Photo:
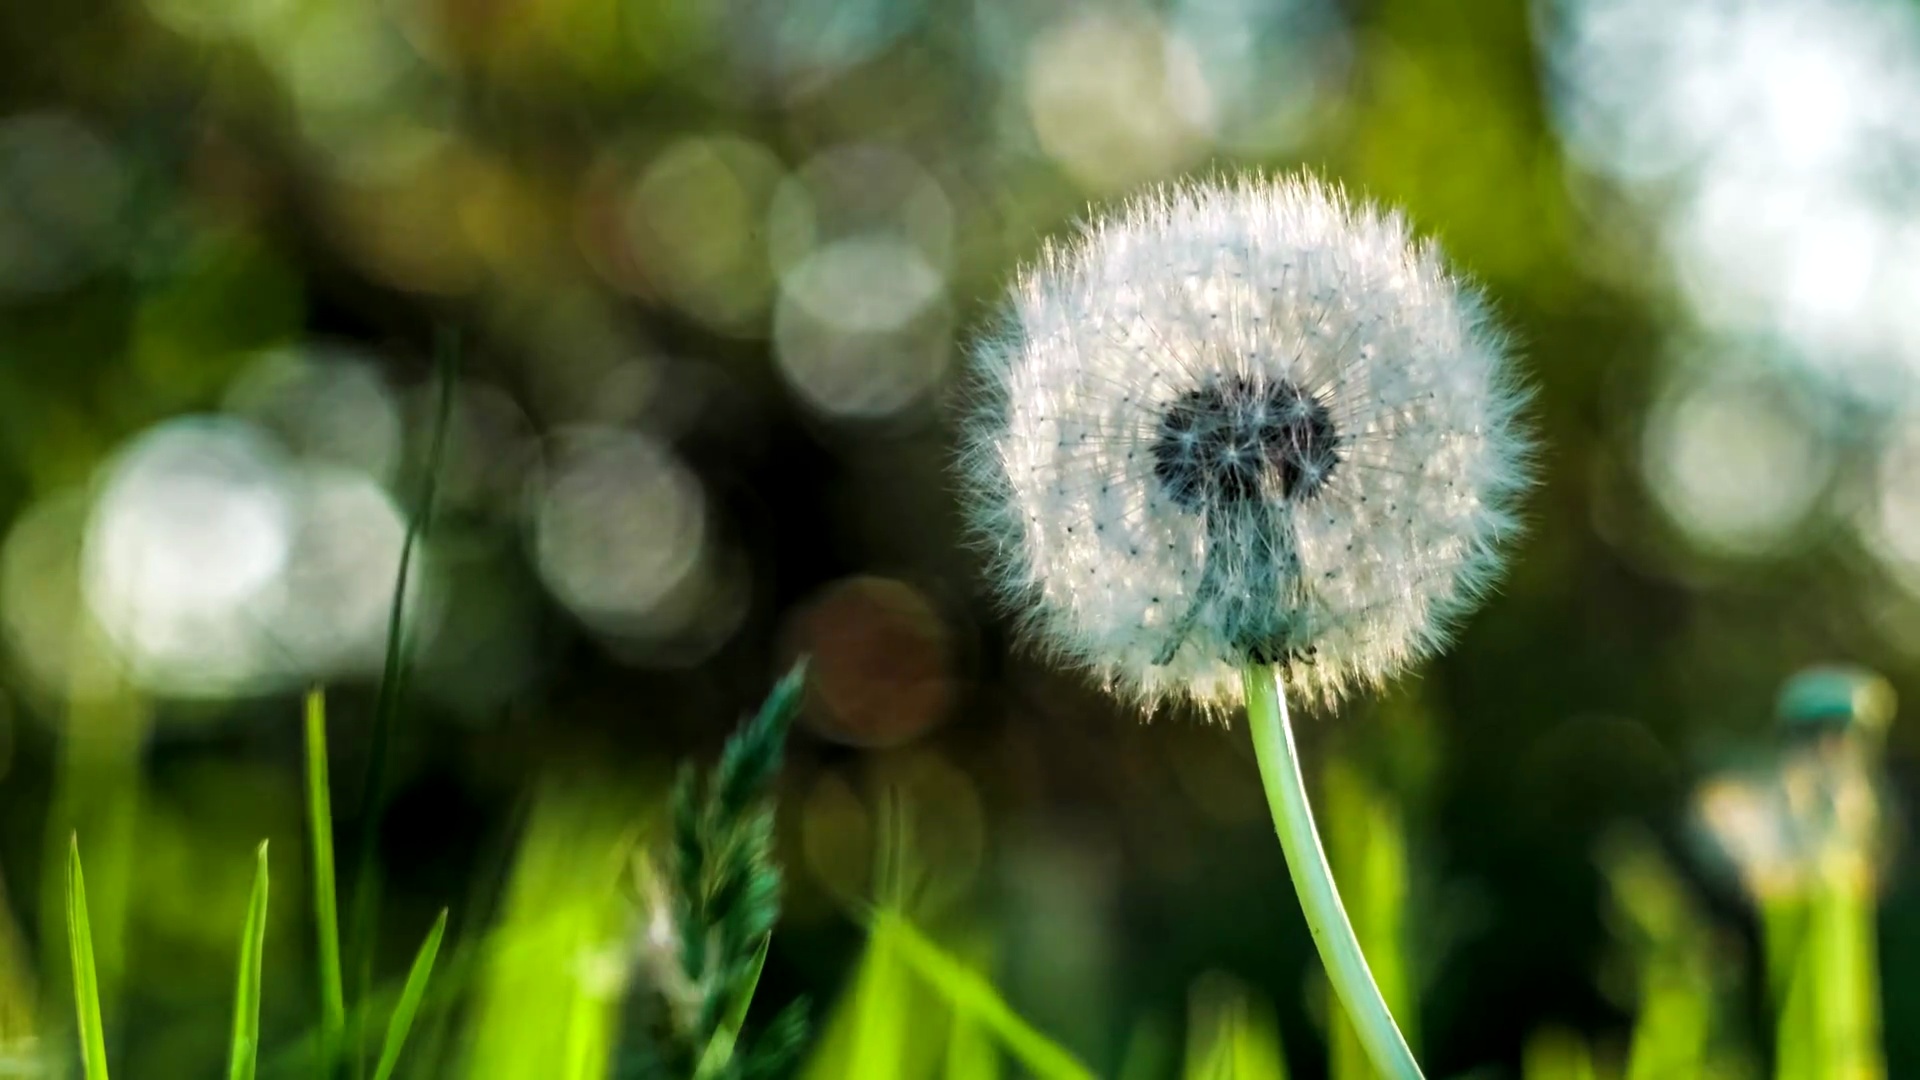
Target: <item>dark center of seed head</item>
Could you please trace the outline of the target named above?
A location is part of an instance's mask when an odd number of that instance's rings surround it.
[[[1326,404],[1284,379],[1256,381],[1235,377],[1185,392],[1164,408],[1152,450],[1155,474],[1175,503],[1190,510],[1213,504],[1236,504],[1264,498],[1302,501],[1312,498],[1327,482],[1339,462],[1340,438]]]

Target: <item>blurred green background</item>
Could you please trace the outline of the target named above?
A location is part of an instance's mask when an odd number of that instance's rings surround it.
[[[569,988],[615,1002],[632,976],[617,851],[657,816],[674,761],[709,754],[797,654],[814,658],[807,707],[781,782],[780,841],[790,892],[759,996],[849,1000],[867,904],[883,897],[982,965],[1016,1011],[1104,1075],[1165,1076],[1219,994],[1271,1008],[1295,1076],[1327,1069],[1326,1000],[1242,733],[1173,714],[1142,723],[1012,641],[961,534],[949,461],[967,346],[1016,264],[1091,207],[1180,174],[1304,167],[1405,211],[1487,289],[1534,387],[1545,474],[1505,585],[1447,655],[1380,695],[1301,722],[1336,869],[1434,1076],[1768,1075],[1785,1006],[1769,983],[1767,899],[1795,891],[1793,823],[1764,798],[1713,802],[1711,776],[1772,777],[1783,752],[1774,696],[1796,669],[1838,659],[1875,668],[1912,697],[1920,655],[1920,6],[1901,0],[1355,0],[86,0],[0,8],[0,1054],[68,1053],[59,867],[71,829],[85,846],[117,1070],[133,1076],[213,1076],[224,1048],[235,942],[259,838],[277,853],[263,1023],[270,1046],[312,1023],[313,944],[303,897],[300,694],[327,684],[343,868],[371,861],[384,883],[376,979],[398,978],[438,909],[480,957],[490,928],[564,909],[589,928],[434,1015],[443,1056],[476,1076],[554,1076],[537,1046],[516,1059],[489,1013]],[[1856,900],[1876,914],[1886,1076],[1920,1076],[1919,890],[1897,843],[1920,727],[1896,717],[1887,731]],[[418,657],[392,747],[385,812],[369,822],[362,790],[400,541],[420,498],[434,410],[433,341],[452,330],[462,343],[435,517],[407,603]],[[1681,1064],[1646,1065],[1652,1021],[1684,1026]]]

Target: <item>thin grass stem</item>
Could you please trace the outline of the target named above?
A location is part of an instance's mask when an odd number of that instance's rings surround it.
[[[390,610],[382,677],[376,705],[362,804],[352,920],[358,995],[364,997],[371,989],[378,891],[376,879],[378,826],[385,808],[388,761],[393,734],[404,696],[409,652],[405,621],[407,596],[415,554],[430,530],[442,460],[453,409],[459,350],[457,334],[445,330],[436,341],[436,366],[439,384],[434,421],[423,472],[419,499],[408,521],[397,566],[394,596]],[[358,1026],[347,1035],[356,1077],[366,1077],[368,1041]]]
[[[318,1059],[321,1080],[333,1074],[345,1026],[345,1014],[329,775],[328,770],[324,692],[315,687],[307,696],[305,706],[305,740],[308,820],[312,863],[320,1001],[322,1013]]]
[[[941,994],[954,1009],[977,1021],[1000,1039],[1003,1046],[1034,1076],[1047,1080],[1092,1080],[1094,1074],[1069,1052],[1043,1035],[1011,1008],[985,978],[927,938],[896,912],[883,908],[875,913],[870,932],[876,945],[889,950]],[[888,1008],[897,1007],[897,1002],[888,1001]]]
[[[424,999],[446,928],[448,912],[443,908],[417,955],[392,1016],[380,1060],[374,1074],[376,1080],[389,1080],[393,1077],[417,1014]]]
[[[66,881],[67,922],[79,1037],[84,1077],[88,1080],[109,1080],[96,966],[84,879],[76,833],[70,839]]]
[[[256,850],[256,871],[242,933],[236,980],[235,1004],[230,1044],[228,1080],[255,1080],[260,1046],[260,1009],[262,993],[262,965],[269,898],[268,842],[263,841]]]

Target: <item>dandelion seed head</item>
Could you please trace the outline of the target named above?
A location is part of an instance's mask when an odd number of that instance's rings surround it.
[[[1240,703],[1238,668],[1248,660],[1285,662],[1294,692],[1325,704],[1434,652],[1495,578],[1528,470],[1528,443],[1515,415],[1524,397],[1510,377],[1500,336],[1473,290],[1449,271],[1432,243],[1414,241],[1401,217],[1355,206],[1315,179],[1252,177],[1160,188],[1047,248],[1017,277],[1002,325],[975,349],[980,395],[962,457],[972,523],[991,551],[996,586],[1041,648],[1089,668],[1114,692],[1147,706],[1185,697],[1218,714]]]
[[[1880,887],[1889,853],[1884,787],[1867,744],[1858,738],[1835,734],[1814,743],[1796,746],[1767,768],[1713,777],[1692,796],[1695,840],[1714,864],[1737,874],[1744,887],[1756,899],[1802,895],[1821,883],[1841,883],[1869,894]]]

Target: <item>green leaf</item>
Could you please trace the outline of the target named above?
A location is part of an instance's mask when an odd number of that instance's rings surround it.
[[[744,1025],[769,949],[771,936],[763,935],[739,991],[729,1005],[703,1055],[695,1073],[696,1080],[701,1080],[718,1075],[730,1063],[740,1032]]]
[[[345,1015],[327,751],[325,700],[322,691],[318,687],[308,693],[305,706],[305,740],[308,820],[312,862],[321,1010],[320,1076],[329,1075],[338,1054],[345,1025]]]
[[[898,955],[955,1008],[984,1024],[1029,1071],[1042,1080],[1092,1080],[1093,1073],[1065,1049],[1050,1040],[1020,1017],[981,975],[919,933],[906,919],[884,909],[875,916],[875,933],[888,933]]]
[[[92,936],[88,913],[81,859],[76,834],[71,837],[67,879],[67,920],[84,1076],[89,1080],[109,1080]]]
[[[242,936],[239,961],[228,1080],[254,1080],[259,1046],[259,1020],[262,962],[268,905],[268,844],[264,840],[257,849],[257,867]]]
[[[390,1021],[382,1053],[373,1080],[389,1080],[393,1074],[428,986],[447,923],[448,912],[443,908],[416,957]]]

